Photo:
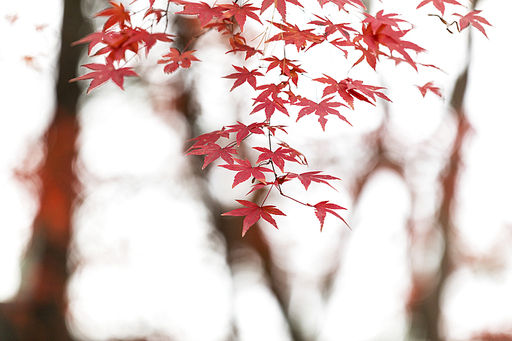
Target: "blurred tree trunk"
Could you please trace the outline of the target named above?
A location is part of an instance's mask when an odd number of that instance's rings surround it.
[[[68,278],[67,259],[68,249],[71,233],[71,219],[76,196],[75,187],[76,183],[73,171],[73,164],[75,157],[75,143],[78,132],[77,111],[77,103],[80,93],[77,83],[68,83],[69,79],[75,77],[80,53],[80,48],[72,48],[70,44],[85,35],[88,29],[82,17],[80,0],[64,0],[64,6],[61,36],[61,47],[58,64],[58,80],[56,86],[56,105],[54,117],[44,137],[45,141],[46,159],[39,172],[40,184],[40,205],[33,227],[33,234],[25,256],[20,290],[14,301],[0,305],[0,340],[5,341],[60,341],[73,340],[66,326],[66,286]]]
[[[455,261],[452,254],[454,229],[453,220],[453,210],[458,189],[458,182],[463,164],[463,147],[471,128],[470,124],[464,112],[463,103],[468,76],[468,66],[457,80],[451,100],[451,105],[457,124],[457,129],[448,161],[440,177],[441,189],[441,201],[437,212],[436,223],[442,235],[444,242],[444,246],[437,275],[434,279],[434,283],[428,284],[418,283],[422,287],[428,289],[412,308],[411,333],[421,339],[425,338],[429,341],[439,341],[444,340],[440,326],[442,314],[442,293],[445,283],[454,269]]]
[[[464,109],[464,99],[466,94],[471,56],[471,32],[468,37],[467,51],[469,58],[466,66],[457,79],[450,100],[451,114],[454,116],[457,128],[449,156],[439,179],[441,187],[441,199],[435,220],[436,225],[439,229],[443,238],[444,245],[437,274],[434,278],[432,283],[421,283],[422,279],[413,279],[413,283],[419,284],[419,299],[412,306],[412,317],[410,331],[413,336],[430,341],[440,341],[445,339],[440,328],[442,314],[442,292],[447,281],[456,266],[456,261],[453,256],[453,237],[455,233],[453,210],[456,203],[456,196],[458,189],[458,181],[461,175],[464,162],[463,156],[464,145],[472,129]],[[478,0],[472,2],[471,10],[475,10]]]

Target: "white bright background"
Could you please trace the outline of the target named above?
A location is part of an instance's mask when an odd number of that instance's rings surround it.
[[[365,67],[354,68],[348,76],[388,87],[391,135],[399,144],[400,157],[413,164],[407,176],[416,192],[413,205],[406,183],[390,170],[377,173],[368,183],[359,202],[352,204],[347,185],[357,172],[356,162],[365,162],[360,136],[375,129],[383,118],[382,109],[362,104],[346,116],[354,127],[330,119],[323,134],[315,118],[305,118],[289,130],[299,138],[287,141],[308,156],[312,170],[320,169],[344,179],[337,191],[313,192],[313,199],[332,200],[350,209],[345,216],[354,230],[350,232],[336,220],[329,218],[321,234],[314,214],[304,212],[288,201],[272,198],[289,217],[277,220],[281,230],[265,229],[266,235],[279,252],[275,255],[281,267],[292,274],[291,312],[303,323],[306,334],[319,332],[319,340],[403,340],[408,324],[404,306],[411,274],[406,223],[411,214],[418,220],[429,218],[437,208],[438,192],[434,185],[454,132],[446,101],[429,93],[424,100],[414,86],[432,80],[442,87],[448,99],[456,78],[471,56],[470,82],[464,106],[475,131],[466,146],[464,172],[459,184],[456,215],[457,231],[469,254],[483,257],[497,248],[505,249],[499,271],[490,273],[463,266],[450,278],[445,293],[443,325],[448,340],[460,340],[483,328],[506,329],[512,324],[512,275],[509,237],[512,224],[512,184],[510,96],[509,37],[506,27],[512,2],[481,0],[478,7],[494,26],[487,29],[489,41],[473,28],[473,49],[466,53],[467,33],[449,35],[436,19],[426,15],[434,12],[432,4],[417,12],[417,1],[405,0],[384,2],[388,12],[404,13],[404,18],[418,24],[409,37],[429,51],[421,61],[439,66],[445,73],[424,68],[417,74],[408,66],[383,65],[377,74]],[[240,340],[289,340],[280,311],[262,276],[258,257],[245,250],[244,261],[231,275],[224,259],[223,245],[209,224],[207,211],[197,199],[197,184],[187,176],[190,171],[187,158],[182,157],[183,123],[173,112],[155,113],[146,90],[127,83],[125,93],[108,84],[89,95],[80,113],[79,161],[86,171],[79,175],[84,184],[83,201],[75,215],[73,260],[81,264],[69,283],[70,323],[77,338],[99,340],[148,333],[173,336],[180,340],[223,340],[230,332],[230,318],[234,316]],[[58,44],[61,1],[28,1],[0,3],[0,59],[2,111],[0,125],[0,300],[8,300],[16,294],[20,280],[20,258],[30,236],[30,226],[37,208],[33,187],[16,179],[17,169],[34,170],[42,158],[40,139],[52,115],[55,51]],[[194,72],[203,113],[201,123],[205,130],[213,130],[242,118],[250,105],[244,99],[254,95],[246,85],[226,96],[232,81],[219,78],[232,72],[229,65],[241,60],[223,55],[218,48],[204,43]],[[323,304],[315,279],[338,265],[327,262],[340,252],[343,263],[330,302]],[[245,192],[230,193],[231,173],[213,170],[211,188],[217,193],[229,193],[218,198],[227,204]],[[312,49],[311,54],[328,58],[335,76],[346,77],[347,69],[340,54]],[[314,58],[303,63],[306,70],[321,66]],[[226,108],[226,101],[238,102],[238,109]],[[372,11],[376,12],[381,4],[374,0]],[[319,93],[318,85],[306,91]]]

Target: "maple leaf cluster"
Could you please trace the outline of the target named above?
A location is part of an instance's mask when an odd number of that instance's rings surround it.
[[[105,56],[105,64],[92,63],[83,65],[94,71],[71,80],[69,81],[73,81],[89,79],[93,79],[87,91],[87,93],[109,80],[111,80],[123,90],[124,77],[129,76],[139,76],[134,72],[132,67],[119,67],[119,64],[126,61],[129,56],[128,53],[137,54],[141,48],[145,49],[147,55],[153,46],[159,41],[168,42],[172,42],[172,36],[163,32],[157,33],[152,33],[147,30],[140,27],[132,27],[131,20],[131,13],[122,5],[109,0],[111,7],[101,11],[94,16],[107,18],[101,31],[92,33],[72,44],[74,45],[88,43],[88,52],[90,56]],[[146,11],[146,16],[152,15],[156,17],[158,21],[162,19],[162,11],[156,11],[151,8]],[[94,53],[91,52],[98,46],[101,47]]]
[[[231,92],[247,83],[255,92],[249,117],[262,117],[248,124],[240,122],[195,137],[185,154],[204,156],[203,169],[213,163],[222,168],[234,172],[233,188],[250,180],[249,197],[256,191],[266,191],[263,199],[259,203],[243,199],[236,200],[242,207],[222,214],[228,216],[244,216],[242,235],[261,219],[278,228],[274,216],[286,216],[277,206],[265,204],[272,191],[305,207],[312,208],[322,231],[326,216],[330,214],[349,226],[339,213],[346,208],[325,200],[314,204],[289,196],[285,190],[288,182],[299,182],[307,192],[313,182],[333,188],[332,183],[340,178],[317,171],[291,172],[289,167],[308,167],[306,156],[276,136],[287,134],[286,126],[271,124],[276,114],[290,116],[293,108],[297,109],[296,121],[311,115],[315,116],[322,130],[326,130],[328,120],[335,117],[351,125],[345,115],[356,109],[356,103],[375,105],[380,101],[392,101],[384,94],[386,88],[348,77],[341,79],[325,74],[321,75],[309,74],[298,60],[288,58],[286,52],[287,44],[300,55],[320,45],[342,52],[345,58],[356,55],[355,62],[346,64],[348,71],[355,66],[367,65],[376,71],[379,62],[384,58],[407,64],[417,71],[419,66],[436,67],[418,62],[417,55],[426,50],[407,39],[407,34],[414,26],[395,13],[386,13],[382,10],[373,15],[369,14],[361,0],[318,0],[320,7],[340,11],[359,19],[351,22],[335,22],[329,17],[309,12],[311,20],[306,24],[292,21],[289,12],[290,6],[310,12],[297,0],[263,0],[260,8],[249,2],[232,1],[208,3],[189,0],[168,0],[167,9],[155,7],[155,0],[135,0],[131,2],[147,2],[148,6],[142,11],[133,12],[121,3],[109,1],[110,6],[94,16],[106,19],[101,29],[81,39],[73,44],[87,43],[89,56],[104,56],[104,63],[91,63],[82,65],[92,71],[70,81],[92,79],[87,93],[110,80],[122,89],[125,77],[138,76],[133,67],[125,66],[132,56],[147,55],[157,42],[172,44],[174,36],[168,33],[156,30],[157,24],[164,19],[168,23],[172,16],[193,16],[202,30],[180,49],[170,46],[168,51],[156,62],[163,65],[163,73],[172,73],[192,67],[195,62],[200,62],[195,50],[188,49],[192,42],[210,32],[227,36],[230,46],[226,53],[243,54],[246,65],[233,65],[234,72],[224,77],[232,81]],[[487,36],[482,24],[491,25],[475,10],[465,14],[454,13],[458,30],[473,26]],[[447,5],[461,7],[457,0],[425,0],[418,3],[418,9],[431,4],[441,15],[436,14],[447,27],[451,26],[443,16]],[[239,152],[253,135],[265,135],[267,144],[250,147],[255,159],[239,156],[247,154]],[[247,43],[246,30],[249,21],[262,27],[262,41],[254,45]],[[304,82],[316,84],[322,91],[321,98],[314,100],[303,96],[298,91]],[[441,90],[431,81],[422,86],[417,86],[423,97],[429,91],[442,98]],[[270,10],[275,10],[272,21],[263,20],[262,14]],[[143,15],[143,25],[133,25],[135,15]],[[264,48],[269,44],[278,44],[272,51],[284,51],[281,55]],[[251,69],[247,67],[252,60],[256,60],[260,68]],[[181,9],[170,13],[170,2]]]
[[[452,17],[453,16],[459,17],[458,21],[456,20],[450,22],[444,18],[445,10],[446,9],[445,4],[447,4],[464,7],[462,4],[455,0],[424,0],[417,6],[417,10],[418,9],[428,4],[432,3],[434,6],[441,14],[440,16],[436,14],[430,14],[430,15],[439,17],[442,23],[446,25],[448,31],[452,33],[449,27],[455,24],[459,32],[465,29],[471,25],[480,31],[484,36],[488,38],[484,26],[481,24],[492,26],[484,17],[480,16],[481,10],[473,10],[465,14],[456,13],[452,13]]]

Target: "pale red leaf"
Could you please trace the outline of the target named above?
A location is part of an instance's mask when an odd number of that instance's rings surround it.
[[[318,1],[322,8],[326,3],[332,3],[336,4],[339,8],[339,10],[343,10],[347,12],[348,12],[345,8],[346,5],[351,5],[355,7],[360,7],[364,9],[366,9],[366,8],[363,3],[359,0],[318,0]]]
[[[463,16],[459,14],[455,13],[452,15],[458,16],[460,17],[459,22],[460,31],[466,28],[470,25],[471,25],[477,29],[484,34],[485,37],[488,38],[484,28],[481,24],[485,24],[491,26],[492,26],[486,19],[479,15],[478,14],[482,11],[478,10],[474,10]]]
[[[434,86],[433,82],[427,82],[425,85],[421,86],[416,85],[417,89],[418,88],[424,98],[426,95],[427,91],[429,91],[440,97],[442,97],[442,95],[441,91],[439,87]]]
[[[426,5],[427,4],[432,2],[433,5],[440,11],[442,15],[444,15],[445,7],[445,3],[450,4],[462,6],[464,6],[455,0],[424,0],[417,6],[417,10],[418,9]]]

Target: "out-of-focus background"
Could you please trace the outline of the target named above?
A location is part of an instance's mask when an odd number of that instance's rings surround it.
[[[232,81],[224,78],[244,57],[224,54],[227,42],[212,32],[194,42],[201,62],[169,76],[153,63],[164,46],[136,69],[143,78],[127,80],[124,93],[110,83],[84,96],[87,83],[67,83],[83,71],[78,65],[87,62],[83,48],[69,45],[103,24],[91,16],[109,4],[103,0],[1,1],[0,16],[0,341],[78,340],[275,341],[512,340],[512,165],[510,40],[507,27],[512,7],[510,0],[476,0],[472,2],[494,26],[487,28],[488,40],[474,28],[450,34],[432,13],[437,13],[431,3],[416,11],[419,0],[366,1],[371,14],[384,7],[417,25],[408,38],[428,50],[419,61],[438,66],[442,71],[425,67],[416,72],[409,66],[383,62],[376,73],[368,67],[349,68],[342,54],[316,47],[307,52],[303,68],[321,73],[327,62],[332,64],[330,75],[363,79],[366,83],[385,86],[392,103],[379,102],[376,107],[361,103],[345,114],[354,127],[330,119],[324,134],[314,118],[281,122],[290,126],[287,142],[307,156],[311,168],[342,178],[335,190],[312,184],[308,198],[333,201],[349,209],[343,215],[352,228],[329,216],[321,234],[314,214],[278,196],[269,199],[288,215],[278,219],[279,231],[264,223],[255,226],[241,239],[241,220],[219,215],[236,207],[234,199],[242,199],[249,188],[231,189],[232,173],[213,165],[201,171],[202,159],[182,156],[190,138],[246,118],[255,92],[245,85],[229,93]],[[198,27],[193,19],[170,17],[169,28],[186,43]],[[443,89],[443,99],[430,93],[423,99],[416,86],[432,80]],[[329,4],[322,9],[327,16],[345,15]],[[301,91],[321,92],[318,84],[309,86],[305,80]],[[307,11],[291,11],[287,14],[309,18]],[[447,4],[446,15],[462,8]],[[314,1],[305,8],[321,11]],[[290,193],[301,197],[304,193],[297,188]]]

